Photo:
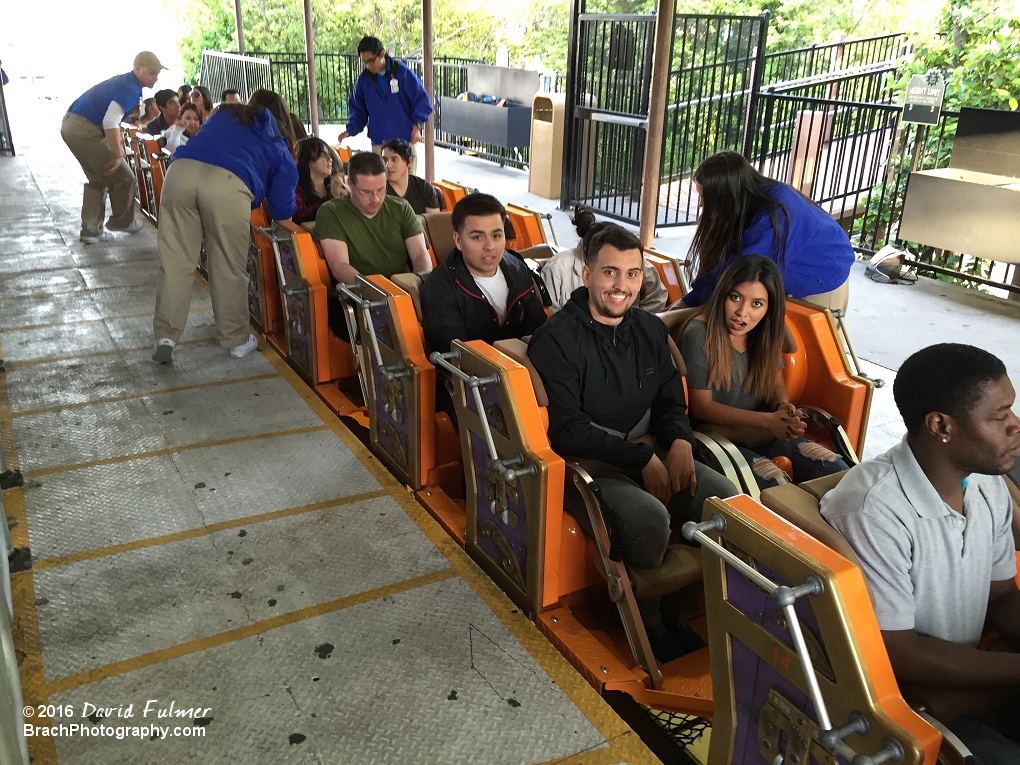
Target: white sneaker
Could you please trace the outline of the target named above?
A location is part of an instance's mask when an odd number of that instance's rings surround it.
[[[144,229],[144,222],[138,218],[134,218],[126,228],[122,229],[109,229],[119,233],[132,234]]]
[[[172,352],[176,345],[174,341],[168,338],[159,338],[156,342],[152,356],[153,360],[161,364],[168,364],[172,363]]]
[[[248,340],[243,344],[230,348],[230,356],[234,358],[241,358],[253,351],[257,350],[258,346],[258,339],[253,335],[249,335]]]
[[[80,234],[80,242],[87,245],[94,244],[111,240],[115,237],[110,232],[104,229],[99,232],[99,234],[91,236],[84,234]]]

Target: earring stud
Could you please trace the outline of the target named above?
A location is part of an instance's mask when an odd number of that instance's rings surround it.
[[[946,438],[942,438],[942,442],[944,443],[948,443],[948,439]]]

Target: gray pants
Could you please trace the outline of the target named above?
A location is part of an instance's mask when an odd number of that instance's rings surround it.
[[[980,720],[969,718],[962,718],[949,727],[984,765],[1015,765],[1020,762],[1020,726],[1017,722],[1020,717],[1020,694],[998,711]]]
[[[695,462],[697,489],[695,496],[685,489],[674,495],[666,506],[631,479],[617,473],[603,473],[594,478],[605,500],[604,512],[610,515],[618,534],[623,559],[626,564],[638,568],[656,568],[661,565],[667,548],[672,519],[681,525],[689,520],[701,521],[703,501],[712,496],[725,498],[739,494],[739,490],[725,477],[703,464]],[[639,605],[646,627],[655,628],[662,622],[658,597],[639,601]],[[585,531],[592,534],[586,511],[568,506],[568,510],[577,517]]]

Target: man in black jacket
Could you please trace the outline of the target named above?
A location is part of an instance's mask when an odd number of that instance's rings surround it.
[[[585,286],[574,291],[566,305],[533,334],[528,353],[544,382],[549,401],[549,435],[553,449],[563,456],[603,462],[610,468],[594,476],[618,531],[624,562],[641,569],[661,566],[670,534],[671,516],[681,522],[701,519],[701,505],[708,496],[728,497],[740,493],[730,481],[693,458],[694,435],[686,411],[682,380],[672,362],[665,325],[659,318],[634,306],[643,284],[643,249],[638,239],[617,225],[609,225],[592,238],[581,275]],[[653,650],[659,661],[668,661],[691,648],[690,633],[677,623],[663,625],[658,598],[638,601]],[[651,446],[631,440],[651,434],[665,457],[661,459]],[[578,515],[579,521],[587,527],[587,519]]]
[[[452,211],[453,239],[456,247],[444,262],[426,277],[421,289],[422,314],[425,336],[432,350],[446,353],[454,339],[493,342],[500,339],[519,338],[532,333],[547,319],[540,299],[536,293],[530,270],[518,254],[505,249],[504,227],[505,209],[498,200],[487,194],[473,193],[460,200]]]

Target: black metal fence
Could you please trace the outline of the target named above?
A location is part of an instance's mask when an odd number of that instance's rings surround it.
[[[0,82],[0,153],[8,153],[13,156],[15,155],[15,150],[11,133],[9,120],[2,82]]]
[[[634,223],[640,220],[640,203],[655,27],[655,16],[578,13],[574,26],[575,36],[571,41],[575,75],[567,95],[564,178],[561,205],[583,204],[603,214]],[[705,157],[724,149],[742,150],[751,96],[760,80],[768,16],[691,15],[676,13],[673,20],[674,32],[657,215],[658,226],[674,226],[695,220],[697,203],[692,200],[689,176]]]
[[[486,61],[457,57],[438,56],[434,60],[434,87],[432,97],[435,112],[436,144],[503,164],[525,169],[529,159],[528,149],[506,149],[481,143],[441,131],[441,96],[455,97],[467,90],[467,65]],[[314,54],[320,122],[342,124],[348,120],[348,98],[364,65],[356,53],[323,52]],[[271,72],[271,87],[282,96],[292,112],[300,117],[306,124],[310,122],[307,86],[307,56],[301,52],[267,52],[255,51],[248,55],[267,61]],[[563,84],[561,76],[557,73],[543,79],[545,92],[558,92]],[[399,59],[421,78],[423,74],[422,60],[417,58]]]

